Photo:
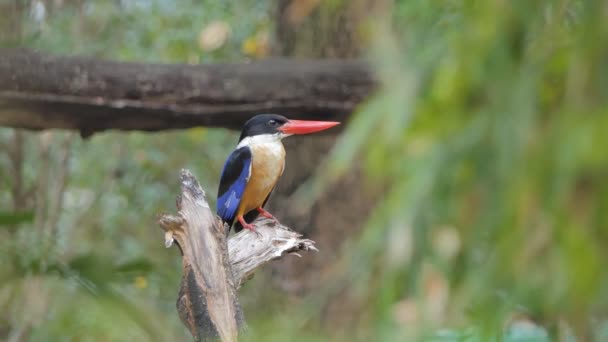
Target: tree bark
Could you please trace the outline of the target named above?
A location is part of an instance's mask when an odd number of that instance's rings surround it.
[[[177,302],[178,314],[197,342],[219,339],[223,341],[236,341],[239,327],[244,327],[245,323],[235,290],[247,279],[251,277],[255,269],[270,261],[291,253],[299,256],[297,252],[303,250],[316,250],[313,240],[301,239],[301,235],[272,220],[260,219],[255,222],[257,234],[244,230],[227,239],[227,227],[212,213],[205,198],[205,194],[195,177],[188,170],[181,170],[181,195],[177,200],[178,216],[162,215],[158,222],[165,231],[165,245],[169,247],[176,242],[183,256],[183,274]]]
[[[265,112],[276,112],[302,118],[342,119],[373,91],[376,83],[369,69],[364,63],[354,60],[299,60],[277,59],[241,64],[183,65],[124,63],[84,57],[60,57],[23,49],[0,49],[0,126],[34,129],[63,128],[79,130],[85,134],[110,129],[151,131],[199,126],[240,128],[244,120],[254,114]]]

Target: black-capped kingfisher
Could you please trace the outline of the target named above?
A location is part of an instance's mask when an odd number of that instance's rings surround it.
[[[217,200],[217,213],[224,222],[228,223],[229,227],[237,220],[242,227],[255,232],[254,225],[250,223],[259,215],[274,219],[274,217],[263,208],[284,170],[285,164],[285,151],[281,139],[296,134],[306,134],[321,131],[336,126],[340,122],[318,121],[290,120],[282,116],[274,114],[262,114],[253,117],[245,123],[237,146],[225,162],[220,181]],[[240,230],[237,224],[236,231]]]

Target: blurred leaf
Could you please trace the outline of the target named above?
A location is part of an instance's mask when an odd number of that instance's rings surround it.
[[[137,273],[138,274],[143,274],[148,273],[154,270],[154,264],[147,259],[143,258],[139,258],[137,259],[131,260],[121,264],[115,267],[115,272],[129,274]]]
[[[78,256],[72,259],[68,263],[68,269],[81,280],[86,282],[85,287],[93,292],[97,289],[101,290],[105,289],[115,280],[116,274],[114,273],[115,267],[108,258],[92,252],[90,253]]]
[[[547,342],[551,341],[547,332],[546,329],[531,322],[525,321],[517,322],[511,324],[507,331],[505,335],[505,341],[512,342]]]
[[[5,228],[16,228],[15,226],[20,224],[29,223],[33,222],[34,216],[33,211],[21,212],[6,212],[0,211],[0,227],[5,226]]]

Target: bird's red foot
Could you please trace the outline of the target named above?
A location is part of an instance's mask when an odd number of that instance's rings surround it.
[[[267,211],[262,208],[263,207],[258,207],[257,210],[261,215],[265,217],[270,219],[274,219],[276,222],[276,218],[271,214]]]
[[[254,225],[252,224],[246,223],[246,222],[243,217],[244,216],[238,216],[238,220],[240,224],[241,224],[243,228],[247,229],[255,233],[257,233],[257,232]]]

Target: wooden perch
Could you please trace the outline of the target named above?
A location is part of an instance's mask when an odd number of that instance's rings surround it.
[[[158,222],[165,232],[165,244],[168,248],[175,242],[179,246],[183,259],[183,273],[177,303],[178,314],[195,339],[202,341],[213,340],[218,338],[224,341],[236,341],[239,327],[244,327],[244,320],[235,290],[262,265],[289,253],[297,254],[300,250],[316,250],[313,240],[301,239],[301,235],[269,219],[259,219],[255,223],[259,236],[245,229],[227,239],[226,228],[210,209],[204,193],[195,177],[187,170],[181,170],[181,195],[177,200],[178,216],[162,215]]]
[[[63,128],[79,130],[85,135],[108,129],[135,130],[146,130],[150,131],[201,126],[237,128],[251,115],[266,112],[278,112],[297,118],[342,119],[373,91],[376,84],[367,65],[359,61],[337,60],[299,60],[275,59],[250,63],[193,65],[126,63],[83,57],[63,57],[21,49],[0,49],[0,126],[34,129]]]

